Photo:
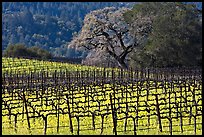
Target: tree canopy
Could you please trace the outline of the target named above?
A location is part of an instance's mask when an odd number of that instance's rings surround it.
[[[124,16],[127,23],[134,24],[134,20],[137,19],[136,15],[141,14],[144,16],[148,16],[152,18],[152,30],[148,37],[146,45],[140,49],[135,50],[131,57],[132,58],[131,62],[132,66],[137,67],[149,67],[153,66],[160,67],[186,66],[194,66],[202,64],[202,18],[201,20],[202,15],[199,11],[194,4],[186,4],[178,2],[146,2],[139,4],[135,5],[131,11],[128,11]]]
[[[78,36],[74,37],[70,44],[69,43],[69,47],[76,47],[85,49],[90,50],[100,49],[103,50],[115,59],[115,60],[121,68],[128,68],[128,67],[125,61],[129,53],[136,47],[141,45],[149,32],[149,28],[151,24],[151,22],[150,18],[146,17],[138,16],[138,19],[134,21],[138,24],[138,25],[134,34],[135,35],[132,35],[131,30],[131,26],[130,26],[124,21],[123,14],[129,10],[126,8],[122,8],[118,10],[117,8],[112,7],[108,7],[100,10],[96,10],[86,15],[84,21],[84,26],[83,26],[81,31]]]
[[[30,47],[29,48],[23,44],[16,44],[12,45],[9,45],[3,53],[3,56],[8,57],[18,57],[31,58],[35,58],[48,59],[52,58],[51,52],[50,54],[48,51],[47,51],[36,46]]]

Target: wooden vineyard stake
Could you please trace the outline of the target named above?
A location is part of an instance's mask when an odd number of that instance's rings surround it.
[[[114,129],[113,127],[113,133],[114,131],[115,135],[117,135],[116,122],[115,112],[112,100],[112,95],[110,93],[110,100],[112,113],[113,125]]]
[[[36,98],[38,98],[38,89],[36,89]],[[38,74],[40,73],[37,73],[37,79],[38,77],[37,81],[38,79],[37,83],[39,80],[39,75]]]
[[[14,117],[14,123],[15,129],[15,133],[17,133],[17,114],[15,114]]]
[[[101,116],[102,121],[101,126],[101,131],[100,135],[102,135],[103,131],[104,118],[105,115],[103,113]]]
[[[196,101],[195,94],[195,81],[194,79],[194,83],[193,96],[193,101],[194,105],[192,107],[194,106],[195,108],[195,115],[193,115],[194,119],[194,133],[196,136],[196,125],[197,127],[196,123],[197,111],[197,105],[198,105]]]
[[[45,91],[44,86],[44,71],[42,71],[41,74],[41,83],[42,95],[44,94],[44,89]]]
[[[174,102],[175,100],[176,110],[176,116],[178,120],[179,115],[178,117],[179,113],[178,108],[177,98],[176,91],[174,91],[175,98]]]
[[[124,129],[125,133],[127,128],[127,123],[128,113],[126,111],[125,116],[126,114],[125,118]]]
[[[95,129],[95,112],[93,112],[92,115],[92,124],[94,131]]]
[[[183,108],[182,101],[182,96],[183,98],[182,94],[183,90],[182,92],[182,82],[179,84],[181,84],[180,87],[180,92],[179,90],[180,94],[180,123],[182,133],[183,131],[183,126],[182,113],[183,112],[182,109]]]
[[[68,94],[66,94],[67,101],[68,111],[69,118],[70,128],[71,133],[73,133],[73,128],[72,121],[70,108],[69,101]]]
[[[196,120],[196,115],[197,114],[193,115],[194,119],[194,133],[196,136],[196,129],[197,125]]]
[[[42,115],[44,122],[44,135],[46,135],[47,129],[47,116]]]
[[[12,99],[13,101],[13,97],[14,91],[12,91]],[[13,80],[16,81],[16,79]],[[12,89],[14,89],[13,87]],[[14,86],[14,83],[13,84]]]
[[[137,105],[136,110],[136,126],[138,126],[138,120],[139,106],[139,89],[140,91],[139,86],[139,82],[137,80],[137,85],[136,96],[137,94],[136,99],[136,107]]]
[[[57,70],[55,70],[54,75],[55,87],[57,84]]]
[[[161,133],[162,131],[162,126],[161,121],[160,110],[158,100],[158,94],[155,94],[156,100],[156,108],[158,119],[159,125],[159,129]]]
[[[60,125],[59,123],[60,119],[59,113],[60,115],[59,109],[60,111],[59,104],[60,102],[60,95],[58,95],[59,97],[56,99],[58,99],[57,110],[57,133],[59,133],[59,129]],[[58,91],[57,90],[57,92],[58,92]]]
[[[72,98],[71,96],[72,102],[72,110],[74,110],[74,89],[72,85],[71,88],[71,92]]]
[[[125,119],[124,130],[126,132],[127,125],[128,111],[128,105],[127,94],[128,90],[126,88],[126,103],[125,101],[126,105],[126,110],[125,115],[126,115]]]
[[[183,133],[183,125],[182,112],[182,106],[181,101],[182,97],[181,99],[182,95],[181,93],[180,98],[180,102],[177,106],[177,109],[179,106],[180,110],[179,112],[180,116],[180,125],[181,133]],[[179,86],[180,90],[179,92],[182,92],[182,88],[180,84]],[[180,81],[179,77],[178,79],[178,83],[181,84]],[[180,107],[179,105],[180,103]]]
[[[134,130],[134,135],[138,135],[136,133],[136,121],[135,123],[136,118],[133,117]]]
[[[147,83],[147,90],[146,101],[150,100],[149,99],[149,80]]]
[[[87,90],[86,91],[86,86],[84,86],[85,92],[85,93],[88,92],[87,94],[88,100],[88,112],[89,110],[90,106],[89,102],[90,103],[89,93],[89,89]]]
[[[11,124],[11,115],[12,117],[11,113],[11,109],[9,104],[8,103],[8,107],[9,117],[9,124]]]
[[[76,116],[77,122],[78,124],[77,135],[79,135],[80,127],[80,125],[79,116]]]
[[[191,124],[192,112],[192,106],[190,106],[189,117],[189,124]]]
[[[166,77],[164,80],[164,93],[166,97],[167,93],[167,89],[166,86],[168,83],[166,81]]]
[[[148,131],[149,133],[150,121],[150,108],[147,102],[149,101],[145,101],[146,108],[148,120],[147,123],[148,121]]]
[[[178,112],[180,113],[180,123],[181,133],[183,133],[183,124],[182,115],[182,111]]]
[[[172,123],[171,110],[171,99],[170,95],[171,97],[171,93],[173,90],[172,89],[173,81],[171,81],[171,90],[169,92],[169,98],[168,96],[169,100],[169,119],[168,117],[169,123],[169,127],[170,135],[172,135]]]
[[[25,96],[24,89],[23,90],[23,99],[25,106],[27,119],[28,128],[30,129],[30,123],[29,118],[27,105]]]
[[[186,108],[185,106],[185,111],[187,111],[187,96],[188,98],[187,94],[186,83],[187,85],[186,80],[184,80],[184,91],[185,95],[184,100],[185,98],[185,102]],[[184,72],[184,74],[185,74],[185,73]]]
[[[150,110],[147,115],[148,117],[148,131],[149,133],[150,125]]]

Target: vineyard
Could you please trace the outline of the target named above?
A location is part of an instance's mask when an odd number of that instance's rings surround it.
[[[68,64],[64,63],[48,62],[34,60],[20,59],[2,58],[2,134],[54,134],[83,135],[87,134],[108,135],[130,135],[161,134],[171,135],[180,134],[202,134],[202,73],[201,69],[189,69],[191,68],[181,69],[177,68],[173,69],[162,68],[119,70],[121,69],[101,68]]]
[[[53,62],[41,60],[32,59],[16,58],[7,58],[3,57],[2,60],[2,71],[3,73],[12,74],[17,73],[15,74],[20,74],[24,73],[28,74],[31,72],[36,73],[34,72],[47,71],[52,72],[57,71],[64,70],[66,69],[70,71],[85,70],[91,70],[96,69],[100,70],[101,68],[90,66],[84,66],[77,64],[79,65],[74,64],[70,64],[61,62]]]

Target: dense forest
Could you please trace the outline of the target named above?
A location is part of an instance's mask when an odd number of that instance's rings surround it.
[[[72,36],[79,32],[83,24],[83,21],[86,14],[93,10],[100,9],[106,7],[112,6],[117,7],[131,7],[134,3],[118,2],[3,2],[2,5],[2,51],[10,44],[14,44],[19,43],[24,44],[27,46],[38,46],[42,48],[50,51],[55,56],[64,56],[68,57],[79,56],[86,56],[82,52],[76,51],[73,49],[66,49],[67,42],[71,41]]]

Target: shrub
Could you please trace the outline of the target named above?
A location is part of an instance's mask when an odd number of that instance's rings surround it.
[[[51,52],[50,54],[48,51],[47,51],[36,46],[31,47],[29,48],[22,44],[16,44],[12,45],[9,45],[5,50],[3,53],[3,56],[8,57],[22,57],[35,58],[48,59],[52,58]]]

